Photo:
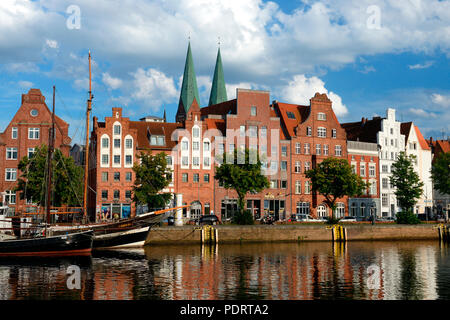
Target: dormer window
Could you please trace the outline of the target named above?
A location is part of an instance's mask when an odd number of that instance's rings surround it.
[[[151,135],[150,140],[150,144],[153,145],[160,146],[164,146],[165,144],[165,137],[160,135]]]
[[[291,119],[296,119],[295,114],[293,112],[287,111],[286,113],[288,118]]]
[[[318,113],[317,115],[317,119],[319,120],[326,121],[326,114],[324,113]]]

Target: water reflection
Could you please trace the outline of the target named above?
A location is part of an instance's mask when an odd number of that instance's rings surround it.
[[[314,299],[367,299],[371,300],[396,299],[450,299],[450,261],[449,248],[440,246],[438,242],[412,243],[396,242],[356,243],[352,242],[347,244],[314,243],[222,245],[218,246],[158,246],[135,250],[95,251],[92,258],[61,260],[0,260],[0,299],[76,299],[99,300],[156,299],[220,299],[273,299],[277,300]],[[81,272],[81,289],[72,291],[66,287],[68,265],[79,265]]]

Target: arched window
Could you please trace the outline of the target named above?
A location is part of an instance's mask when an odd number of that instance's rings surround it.
[[[343,218],[345,214],[345,204],[340,202],[338,203],[337,203],[335,211],[335,217],[338,218]]]

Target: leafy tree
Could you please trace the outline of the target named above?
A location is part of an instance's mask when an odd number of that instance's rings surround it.
[[[396,162],[392,166],[390,180],[391,185],[396,188],[395,193],[400,206],[405,211],[413,211],[413,208],[421,194],[422,194],[423,184],[418,175],[414,170],[412,161],[416,157],[413,155],[408,156],[405,152],[400,152]]]
[[[354,196],[361,195],[366,190],[368,185],[358,175],[353,173],[352,169],[347,160],[329,157],[325,159],[313,169],[309,170],[305,173],[307,178],[310,178],[313,192],[317,192],[325,197],[325,202],[332,210],[332,216],[331,221],[336,221],[335,216],[336,200],[345,196]]]
[[[238,196],[238,202],[239,212],[234,219],[235,223],[246,224],[250,223],[248,217],[249,213],[244,212],[244,201],[246,194],[250,192],[257,193],[269,187],[269,181],[261,172],[262,163],[256,151],[249,151],[249,149],[245,149],[245,151],[239,151],[235,149],[233,154],[227,154],[224,160],[220,166],[216,166],[216,173],[214,178],[226,189],[234,189]]]
[[[432,179],[434,184],[434,188],[440,192],[440,193],[450,195],[450,152],[445,153],[441,153],[434,163],[431,170]]]
[[[58,207],[62,205],[75,206],[83,206],[83,201],[84,171],[82,167],[76,165],[72,157],[65,157],[59,149],[55,149],[53,154],[52,167],[52,197],[52,206]],[[19,163],[18,168],[22,174],[18,181],[18,185],[15,190],[21,193],[21,198],[31,199],[36,204],[41,206],[45,205],[46,200],[47,180],[47,158],[48,148],[45,144],[36,148],[32,157],[24,156]]]
[[[171,171],[167,167],[166,153],[162,152],[155,155],[145,153],[141,153],[138,157],[141,161],[141,163],[136,162],[133,167],[133,171],[135,172],[135,180],[133,188],[133,200],[136,204],[141,205],[146,204],[149,210],[151,208],[160,208],[165,206],[169,201],[171,197],[171,193],[162,193],[161,191],[168,186],[171,180]]]

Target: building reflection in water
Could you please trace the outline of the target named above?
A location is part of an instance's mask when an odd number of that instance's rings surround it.
[[[435,299],[450,296],[450,274],[443,266],[450,265],[449,248],[440,248],[437,242],[424,243],[384,242],[350,242],[346,244],[334,243],[255,244],[207,246],[155,246],[133,251],[128,250],[96,252],[88,261],[54,261],[34,262],[0,261],[0,299],[50,299],[55,298],[97,300],[160,299],[187,300],[220,299],[272,299],[276,300],[315,299],[367,299],[372,300],[395,299]],[[81,267],[81,290],[71,290],[67,289],[67,267],[73,263]]]

